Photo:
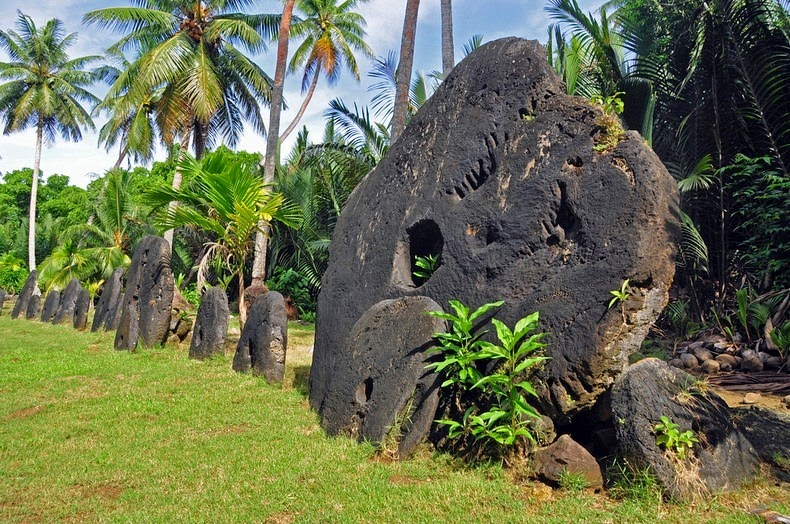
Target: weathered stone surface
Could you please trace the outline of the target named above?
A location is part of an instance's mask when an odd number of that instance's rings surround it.
[[[56,313],[52,320],[52,324],[73,323],[76,307],[76,303],[82,288],[78,279],[72,278],[62,293],[60,298],[60,302]]]
[[[703,347],[696,347],[691,352],[697,359],[701,363],[705,362],[705,361],[713,359],[714,357],[713,353],[707,349]]]
[[[444,321],[426,314],[430,311],[441,311],[441,307],[428,297],[413,296],[382,301],[376,304],[363,314],[353,327],[346,342],[346,354],[350,357],[336,367],[327,389],[327,396],[322,413],[322,425],[331,435],[340,433],[382,444],[390,431],[397,431],[400,435],[390,435],[389,442],[398,442],[398,455],[407,456],[429,431],[438,405],[438,375],[425,371],[429,356],[425,354],[433,345],[433,333],[445,331]]]
[[[30,298],[28,303],[28,307],[26,313],[26,319],[30,320],[35,318],[39,316],[40,306],[40,294],[34,294]]]
[[[703,372],[707,374],[711,374],[718,373],[721,367],[719,363],[715,360],[707,360],[702,363],[701,368]]]
[[[0,316],[2,313],[2,309],[5,299],[7,295],[6,291],[4,289],[0,288]]]
[[[201,359],[224,353],[229,321],[229,311],[227,295],[220,287],[212,287],[203,293],[198,310],[189,351],[189,357],[197,359]]]
[[[122,311],[123,304],[125,300],[125,293],[122,291],[119,296],[118,302],[113,309],[109,310],[108,314],[104,323],[104,331],[110,331],[117,330],[119,325]]]
[[[756,353],[751,354],[743,357],[743,361],[739,364],[742,371],[753,371],[758,372],[764,370],[764,365],[762,361]]]
[[[685,353],[680,355],[680,359],[682,362],[684,367],[688,369],[692,369],[699,366],[699,362],[697,358],[691,354]]]
[[[560,483],[560,477],[564,472],[582,475],[586,481],[589,488],[598,489],[603,488],[603,478],[601,470],[595,458],[582,446],[576,442],[568,435],[561,435],[556,442],[547,447],[538,449],[534,454],[533,459],[535,470],[540,477],[556,485]]]
[[[126,287],[121,314],[115,339],[115,348],[119,350],[134,350],[139,342],[146,347],[165,343],[169,333],[169,324],[174,291],[174,280],[170,264],[170,246],[163,237],[146,236],[137,244],[127,275]]]
[[[773,410],[756,406],[736,408],[732,409],[733,421],[754,447],[761,458],[770,462],[775,461],[778,455],[790,460],[790,415]]]
[[[30,299],[34,293],[38,291],[37,278],[37,270],[32,270],[29,275],[18,296],[15,304],[12,310],[12,318],[17,319],[22,313],[26,314]]]
[[[546,62],[545,52],[537,43],[511,38],[488,43],[458,64],[374,170],[356,187],[337,224],[319,301],[316,343],[310,379],[310,404],[323,416],[335,370],[349,365],[352,348],[347,342],[353,326],[371,306],[383,300],[416,295],[429,297],[443,306],[452,298],[474,307],[505,298],[506,303],[496,316],[510,325],[538,309],[541,313],[541,329],[547,331],[549,361],[542,372],[541,411],[558,419],[590,408],[627,365],[628,355],[636,350],[664,305],[674,270],[677,193],[674,181],[640,136],[630,132],[610,153],[593,151],[601,112],[582,99],[563,95],[564,87]],[[415,256],[440,255],[442,263],[427,281],[413,277]],[[607,309],[611,290],[618,289],[627,277],[632,288],[625,305],[625,324],[619,307]]]
[[[719,354],[715,359],[720,365],[720,371],[731,371],[739,366],[737,360],[734,356],[727,354]]]
[[[702,488],[711,492],[735,489],[758,474],[758,461],[755,451],[747,439],[732,423],[726,403],[709,390],[702,394],[693,390],[694,377],[655,358],[647,358],[629,367],[615,383],[611,393],[612,411],[618,443],[622,454],[633,465],[640,468],[649,466],[661,484],[677,499],[690,499]],[[663,414],[679,425],[679,431],[692,430],[700,441],[686,460],[681,460],[675,455],[657,446],[654,428]]]
[[[89,291],[85,289],[81,289],[75,304],[75,310],[73,320],[73,327],[81,332],[87,328],[87,320],[91,297]]]
[[[45,322],[51,322],[56,313],[60,303],[60,290],[54,289],[47,294],[41,313],[40,321]]]
[[[253,373],[263,375],[266,380],[272,383],[281,383],[284,377],[285,361],[287,346],[287,318],[283,296],[279,292],[270,291],[257,299],[250,310],[239,341],[233,363],[233,369],[240,372],[245,372],[251,369]]]
[[[184,341],[186,337],[191,331],[193,327],[194,322],[189,318],[184,318],[179,323],[177,328],[174,334],[178,337],[180,341]]]
[[[117,328],[117,324],[113,325],[119,318],[118,313],[121,303],[123,286],[122,281],[124,269],[117,267],[104,285],[96,307],[91,329],[92,333],[102,329],[106,331],[112,330]]]

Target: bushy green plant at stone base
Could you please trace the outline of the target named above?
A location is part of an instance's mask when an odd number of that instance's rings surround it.
[[[561,489],[565,491],[576,492],[582,491],[590,486],[582,473],[575,473],[565,469],[559,473],[559,478],[558,478]]]
[[[307,321],[314,320],[316,304],[315,298],[312,294],[310,288],[309,281],[305,276],[291,268],[281,268],[279,267],[274,270],[272,277],[266,283],[267,287],[271,290],[279,292],[285,296],[290,296],[298,308],[301,319]]]
[[[8,253],[0,256],[0,287],[9,293],[17,293],[23,286],[28,274],[28,270],[24,261],[13,254]]]
[[[656,444],[671,452],[676,454],[679,459],[684,460],[687,452],[693,449],[694,444],[699,442],[692,430],[680,431],[679,425],[674,423],[666,416],[662,415],[659,422],[653,429],[656,435]]]
[[[480,398],[490,400],[485,411],[477,402],[466,409],[461,420],[441,419],[436,422],[448,428],[448,438],[454,439],[468,434],[484,446],[492,446],[505,455],[527,441],[534,444],[535,440],[529,420],[540,418],[539,413],[527,402],[527,396],[537,397],[537,393],[529,380],[524,378],[525,374],[549,358],[544,356],[528,356],[546,345],[541,342],[546,333],[537,333],[527,336],[538,328],[539,312],[534,313],[518,321],[513,330],[497,319],[490,320],[495,327],[499,345],[479,339],[485,332],[473,333],[475,321],[492,308],[501,306],[503,302],[485,304],[473,312],[458,301],[451,301],[450,305],[456,311],[456,315],[440,312],[432,312],[428,314],[452,322],[451,332],[437,334],[438,350],[445,358],[426,367],[443,373],[446,377],[441,387],[456,385],[470,391],[476,390]],[[480,373],[478,360],[483,369],[492,369],[487,374]]]

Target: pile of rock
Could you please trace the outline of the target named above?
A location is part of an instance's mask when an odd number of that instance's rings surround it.
[[[720,335],[710,335],[701,340],[679,344],[677,356],[670,360],[670,365],[692,372],[711,374],[722,372],[741,371],[749,372],[772,371],[781,371],[790,372],[790,355],[783,358],[778,352],[774,354],[767,351],[757,351],[746,346],[735,344]]]

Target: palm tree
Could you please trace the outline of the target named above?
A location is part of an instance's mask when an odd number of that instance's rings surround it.
[[[364,30],[366,23],[364,18],[353,10],[358,4],[369,0],[345,0],[338,5],[338,0],[299,0],[298,7],[306,17],[291,25],[290,35],[305,38],[294,52],[289,67],[291,73],[304,68],[301,91],[306,92],[305,99],[299,109],[296,116],[280,137],[281,142],[289,135],[301,119],[315,91],[321,72],[325,75],[331,86],[337,81],[344,64],[359,82],[360,76],[354,51],[358,51],[369,57],[374,55],[364,40],[366,34]]]
[[[444,77],[447,77],[454,66],[454,53],[453,30],[452,0],[441,0],[441,20],[442,64],[442,72]]]
[[[139,206],[134,203],[131,187],[133,176],[132,172],[121,169],[112,169],[105,177],[103,187],[93,204],[94,212],[88,223],[75,225],[66,229],[61,235],[61,243],[39,266],[39,277],[48,288],[65,286],[73,276],[83,281],[107,279],[117,267],[127,267],[131,261],[129,254],[136,240],[142,237],[145,231]]]
[[[95,82],[95,74],[83,69],[101,57],[91,56],[69,59],[68,50],[76,41],[76,33],[65,34],[63,24],[59,19],[52,19],[41,28],[37,28],[32,19],[20,12],[16,24],[18,31],[0,31],[0,46],[8,53],[11,62],[0,63],[0,81],[7,81],[0,85],[0,118],[4,123],[4,135],[31,127],[36,128],[36,144],[29,212],[28,262],[31,272],[36,266],[35,238],[36,204],[42,145],[45,141],[51,145],[58,134],[65,140],[79,141],[82,137],[82,127],[95,128],[90,116],[81,103],[95,103],[99,100],[86,89]]]
[[[213,236],[212,240],[206,243],[203,256],[199,263],[198,288],[201,289],[212,263],[221,270],[230,271],[230,276],[238,278],[240,320],[242,324],[246,321],[245,289],[244,274],[247,257],[253,235],[258,229],[261,222],[268,223],[274,220],[298,227],[299,219],[292,207],[285,205],[282,195],[271,192],[260,184],[257,164],[234,158],[225,150],[207,155],[200,161],[186,154],[179,163],[180,170],[191,178],[191,182],[178,190],[165,187],[153,190],[147,194],[147,201],[160,211],[154,217],[154,225],[161,230],[184,226],[196,228]],[[168,206],[170,201],[178,201],[180,206],[173,208]]]
[[[278,46],[275,73],[269,117],[269,130],[263,166],[263,176],[264,184],[273,184],[276,164],[276,157],[278,146],[278,140],[283,99],[284,82],[287,62],[290,26],[295,0],[286,0],[283,9],[278,36]],[[265,224],[261,224],[260,229],[256,234],[255,247],[252,270],[252,286],[262,286],[265,277],[266,268],[267,236],[264,232]]]
[[[407,0],[401,43],[400,58],[396,75],[396,88],[390,136],[393,144],[405,127],[406,123],[409,91],[411,74],[413,62],[417,20],[420,0]]]
[[[94,109],[94,114],[106,112],[109,120],[99,131],[99,144],[104,143],[107,151],[119,143],[119,154],[113,169],[120,168],[123,161],[128,155],[137,163],[147,163],[152,160],[159,134],[155,118],[155,110],[164,90],[158,89],[135,98],[127,87],[125,92],[119,96],[105,99]],[[119,65],[107,65],[96,70],[104,81],[112,86],[125,71],[134,70],[129,76],[134,77],[139,70],[139,62],[130,63],[118,49],[110,49],[106,55]]]
[[[374,95],[371,100],[371,104],[376,114],[384,118],[389,128],[394,110],[395,94],[397,89],[396,78],[398,62],[394,51],[390,51],[387,57],[377,57],[374,61],[373,69],[367,75],[377,81],[368,88]],[[418,70],[414,75],[411,82],[408,95],[408,102],[406,112],[406,123],[432,95],[441,83],[444,77],[442,73],[438,71],[427,73]]]

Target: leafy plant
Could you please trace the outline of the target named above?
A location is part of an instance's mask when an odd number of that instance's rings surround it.
[[[475,322],[492,309],[504,305],[504,300],[485,304],[473,311],[458,300],[450,300],[449,304],[456,314],[441,312],[428,312],[432,316],[443,319],[450,323],[450,331],[446,333],[436,333],[435,337],[439,344],[438,350],[444,356],[443,360],[426,365],[426,369],[444,373],[446,378],[441,385],[442,388],[455,384],[462,390],[469,389],[483,377],[476,367],[475,361],[481,359],[481,339],[488,331],[473,333],[475,329]]]
[[[268,288],[291,297],[300,312],[300,319],[305,320],[305,314],[315,313],[316,302],[314,297],[311,292],[311,288],[309,280],[301,273],[291,268],[283,268],[279,267],[274,270],[272,277],[266,283]]]
[[[600,127],[601,131],[597,134],[594,149],[601,153],[609,151],[615,147],[619,141],[624,138],[624,131],[622,124],[618,115],[622,113],[624,108],[624,101],[620,98],[623,92],[617,92],[613,95],[604,97],[597,93],[591,97],[591,102],[603,110],[603,115],[596,120],[596,125]]]
[[[680,431],[679,425],[672,422],[669,417],[662,415],[659,423],[654,426],[653,430],[656,435],[656,444],[676,454],[682,461],[686,456],[686,452],[693,449],[693,444],[700,442],[694,435],[693,430]]]
[[[28,275],[28,271],[23,260],[10,253],[0,256],[0,287],[9,293],[16,293],[21,290]]]
[[[625,323],[625,302],[630,296],[629,286],[630,278],[623,281],[620,290],[613,290],[609,292],[613,297],[608,304],[608,308],[611,308],[615,305],[619,303],[623,320]]]
[[[448,437],[452,439],[468,434],[485,445],[492,444],[509,449],[525,439],[535,444],[535,438],[530,427],[530,419],[540,418],[539,414],[527,401],[527,395],[537,397],[537,393],[529,380],[523,378],[524,374],[549,358],[544,356],[528,356],[546,345],[541,342],[546,333],[530,334],[537,328],[539,317],[538,311],[519,320],[513,330],[497,319],[490,320],[495,327],[499,344],[478,340],[482,334],[471,335],[473,320],[492,308],[499,306],[502,302],[486,304],[473,313],[458,301],[451,301],[451,306],[458,312],[459,326],[453,321],[452,332],[448,334],[436,334],[440,344],[439,350],[446,356],[443,361],[429,365],[428,368],[444,371],[446,378],[441,387],[457,384],[464,388],[479,390],[481,397],[491,399],[490,403],[484,412],[477,402],[465,410],[461,421],[446,419],[436,421],[448,428]],[[482,375],[475,364],[477,360],[488,361],[484,369],[493,369],[489,374]],[[432,315],[450,320],[453,315],[437,312]]]
[[[415,256],[414,265],[417,269],[413,270],[413,276],[423,280],[423,282],[429,279],[440,265],[440,259],[441,255]]]
[[[774,328],[770,333],[771,341],[776,345],[779,350],[780,354],[784,356],[787,355],[790,350],[790,322],[785,322],[782,326]]]

